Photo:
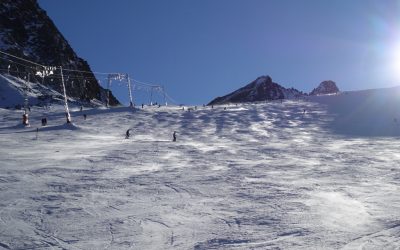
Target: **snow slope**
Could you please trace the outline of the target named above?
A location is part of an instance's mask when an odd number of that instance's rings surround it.
[[[333,114],[335,118],[333,122],[326,125],[336,133],[349,135],[370,136],[400,136],[400,87],[393,87],[394,88],[364,90],[362,91],[354,91],[344,92],[338,95],[314,96],[309,99],[325,105],[329,113]]]
[[[208,107],[188,112],[176,107],[149,107],[132,112],[129,108],[97,109],[72,112],[74,126],[63,125],[65,119],[62,108],[49,111],[34,107],[30,116],[32,128],[20,128],[21,111],[0,110],[0,248],[9,249],[274,249],[394,249],[400,248],[400,166],[398,129],[392,120],[396,109],[388,106],[398,103],[398,97],[392,89],[314,97],[308,101],[289,101],[227,106],[212,109]],[[368,136],[365,122],[377,119],[386,125],[374,127],[374,137]],[[43,116],[48,116],[49,126],[40,130],[37,139],[35,130]],[[381,97],[385,99],[383,107],[372,109],[381,111],[378,116],[370,110],[378,105]],[[123,139],[128,128],[134,129],[131,139]],[[171,142],[174,129],[178,135],[177,143]],[[85,121],[82,116],[84,112],[89,116]],[[363,129],[361,133],[355,133],[358,127]],[[386,129],[391,126],[393,130],[388,134]]]
[[[16,108],[24,106],[25,92],[26,94],[30,105],[47,106],[53,103],[63,103],[64,99],[63,95],[49,87],[39,83],[29,82],[23,79],[6,74],[0,74],[0,108]],[[86,105],[99,106],[103,105],[101,102],[95,99],[91,100],[90,103],[86,102],[82,102],[78,100],[72,98],[68,98],[69,101],[76,105]]]
[[[56,100],[62,100],[63,97],[57,92],[45,86],[38,83],[26,82],[26,81],[13,76],[0,74],[0,107],[14,108],[16,106],[24,106],[25,91],[31,105],[37,105],[42,102],[46,101],[46,97],[52,97]]]

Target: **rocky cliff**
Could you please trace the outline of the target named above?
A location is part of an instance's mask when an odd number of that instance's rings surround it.
[[[0,51],[43,65],[55,67],[62,66],[65,70],[64,72],[67,95],[83,102],[88,102],[92,100],[105,102],[106,94],[106,90],[100,86],[88,63],[77,55],[46,13],[38,4],[36,0],[0,0]],[[62,92],[61,81],[59,70],[54,70],[53,75],[43,78],[37,75],[37,71],[43,69],[34,64],[18,59],[0,53],[0,74],[9,73],[14,76],[25,78],[29,75],[31,82],[39,82],[59,92]],[[110,99],[110,104],[115,105],[119,104],[118,100],[111,94]]]
[[[339,89],[334,81],[328,80],[329,81],[324,81],[320,83],[318,87],[314,89],[313,90],[310,94],[311,95],[319,95],[330,94],[334,94],[339,92]]]

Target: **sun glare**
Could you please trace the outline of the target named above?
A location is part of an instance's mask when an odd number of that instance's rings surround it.
[[[399,44],[394,48],[393,53],[393,61],[394,69],[398,72],[396,72],[399,77],[400,77],[400,44]]]
[[[399,42],[391,48],[388,52],[389,53],[388,60],[388,64],[390,72],[391,75],[395,78],[399,80],[400,80],[400,39]]]

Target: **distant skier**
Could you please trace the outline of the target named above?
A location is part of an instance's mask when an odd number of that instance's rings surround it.
[[[67,120],[67,123],[71,123],[70,116],[66,111],[65,115]]]
[[[42,118],[41,122],[42,124],[42,126],[46,126],[47,124],[47,118]]]
[[[304,115],[306,113],[306,109],[304,109],[303,112]]]
[[[26,113],[24,113],[22,117],[23,117],[23,125],[28,126],[29,126],[28,114]]]
[[[131,134],[130,135],[130,130],[132,129],[128,129],[126,132],[126,136],[125,139],[129,139]]]
[[[142,105],[142,110],[144,108],[144,104],[142,103],[141,107]]]
[[[177,141],[176,140],[176,131],[174,131],[173,136],[173,142]]]
[[[84,111],[83,110],[83,106],[80,106],[80,112]]]
[[[86,114],[83,115],[84,119],[85,121],[87,117],[87,115]]]

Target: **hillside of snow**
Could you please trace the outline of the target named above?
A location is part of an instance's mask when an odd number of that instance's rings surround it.
[[[330,129],[336,133],[348,135],[371,136],[400,136],[400,87],[392,87],[394,88],[376,89],[357,91],[350,91],[335,95],[316,96],[308,97],[308,99],[319,103],[325,106],[330,114],[334,115],[335,119],[327,125]]]
[[[67,127],[62,106],[55,106],[49,110],[33,106],[30,115],[31,128],[21,128],[22,111],[0,109],[0,248],[9,249],[396,249],[400,247],[400,163],[399,88],[349,92],[336,95],[310,97],[306,100],[289,100],[259,104],[245,104],[199,108],[190,112],[177,107],[147,107],[135,110],[125,108],[80,110],[72,108],[73,125]],[[49,126],[41,127],[39,120],[47,116]],[[125,133],[131,127],[132,137],[125,140]],[[173,131],[177,131],[177,142],[171,142]]]
[[[57,92],[46,86],[42,85],[38,83],[27,82],[26,80],[15,77],[8,75],[4,75],[0,74],[0,107],[5,108],[11,108],[20,107],[24,105],[25,97],[28,98],[30,105],[45,105],[47,102],[59,100],[59,101],[63,100],[63,96]]]
[[[61,104],[64,102],[64,98],[62,94],[56,91],[49,87],[39,83],[29,82],[25,79],[23,79],[6,74],[0,74],[0,108],[20,108],[24,106],[24,101],[26,97],[29,101],[29,105],[48,106],[54,104]],[[72,98],[68,98],[70,102],[74,103],[75,105],[79,105],[83,104],[86,105],[99,106],[104,105],[99,101],[94,99],[89,102],[82,102],[78,100]]]

